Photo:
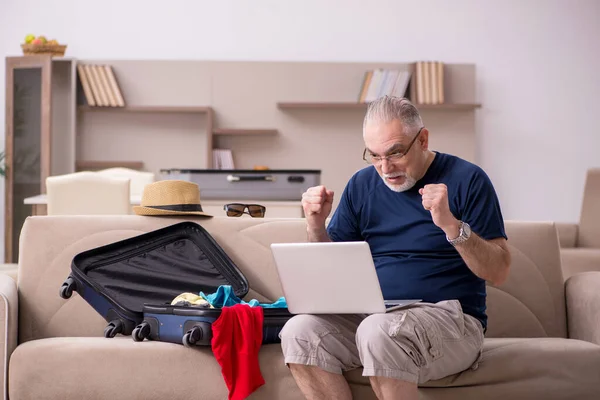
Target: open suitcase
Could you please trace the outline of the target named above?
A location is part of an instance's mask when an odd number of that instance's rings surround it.
[[[249,290],[247,279],[208,232],[198,224],[189,221],[176,224],[134,237],[83,252],[75,256],[72,262],[70,274],[60,288],[60,296],[66,299],[75,291],[106,319],[108,324],[104,331],[104,337],[113,337],[117,334],[130,335],[144,320],[144,312],[159,321],[156,327],[149,322],[147,327],[136,330],[134,339],[147,338],[189,344],[210,344],[203,340],[196,340],[198,328],[185,340],[186,330],[181,330],[193,314],[196,319],[209,325],[202,325],[202,338],[210,337],[210,323],[218,318],[220,309],[200,309],[192,307],[174,307],[169,304],[182,293],[214,293],[220,285],[230,285],[235,295],[242,299]],[[286,309],[278,309],[272,323],[280,329],[291,316]],[[272,329],[269,312],[265,309],[265,329]],[[179,340],[174,337],[176,329],[181,329]]]

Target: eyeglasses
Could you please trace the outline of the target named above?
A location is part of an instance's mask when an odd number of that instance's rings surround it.
[[[363,155],[363,159],[366,163],[378,165],[381,164],[384,159],[391,163],[396,163],[409,152],[412,146],[420,134],[424,127],[421,127],[418,132],[412,140],[409,145],[407,149],[403,152],[397,151],[392,153],[385,156],[379,156],[371,154],[367,149],[364,150]]]
[[[243,214],[247,214],[254,218],[263,218],[265,215],[266,207],[256,204],[249,204],[232,203],[224,205],[224,209],[228,217],[239,217],[243,215]],[[244,211],[247,209],[249,211]]]

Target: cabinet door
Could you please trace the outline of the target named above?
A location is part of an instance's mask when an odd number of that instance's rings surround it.
[[[18,262],[19,237],[23,223],[31,213],[31,206],[23,204],[25,198],[45,192],[45,180],[50,172],[51,87],[51,56],[28,56],[24,57],[10,57],[6,59],[6,141],[5,145],[6,159],[5,214],[5,262]]]

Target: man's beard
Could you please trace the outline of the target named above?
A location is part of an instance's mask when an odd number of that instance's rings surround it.
[[[404,173],[392,173],[390,174],[384,174],[381,176],[383,180],[387,187],[396,192],[400,193],[408,190],[412,188],[416,184],[416,180],[408,174]],[[395,185],[388,182],[386,178],[398,177],[399,176],[404,176],[404,182],[399,185]]]

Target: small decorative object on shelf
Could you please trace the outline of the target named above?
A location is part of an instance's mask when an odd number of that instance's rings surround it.
[[[59,44],[57,40],[53,39],[48,41],[44,35],[36,36],[32,34],[28,34],[25,38],[25,43],[21,44],[21,47],[24,55],[49,55],[63,57],[66,51],[67,45],[63,45]]]
[[[216,148],[212,150],[213,152],[213,168],[221,170],[231,170],[235,169],[232,151],[231,149],[218,149]]]

